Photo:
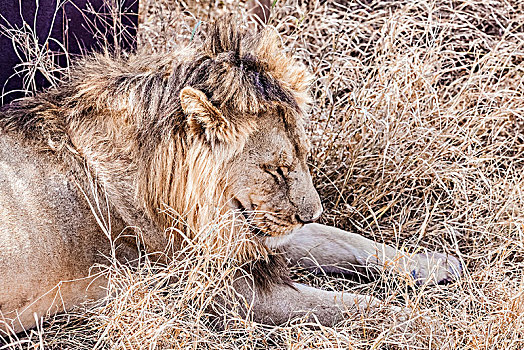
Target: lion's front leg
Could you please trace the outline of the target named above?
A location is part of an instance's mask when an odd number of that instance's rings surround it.
[[[282,325],[295,318],[305,317],[312,322],[317,322],[326,326],[332,326],[342,321],[349,315],[362,315],[382,309],[383,311],[392,313],[400,321],[405,321],[408,317],[406,310],[399,307],[384,306],[384,303],[374,297],[349,293],[325,291],[309,286],[297,283],[273,285],[270,290],[264,291],[244,283],[242,287],[236,286],[235,289],[242,294],[251,307],[254,320],[265,324]]]
[[[280,247],[293,264],[298,264],[310,269],[321,269],[328,272],[363,272],[367,270],[378,272],[389,269],[412,276],[418,285],[427,282],[436,284],[454,280],[461,275],[462,268],[460,262],[455,257],[437,253],[422,253],[411,256],[385,244],[378,243],[354,233],[348,232],[337,228],[319,224],[308,224],[293,233]]]

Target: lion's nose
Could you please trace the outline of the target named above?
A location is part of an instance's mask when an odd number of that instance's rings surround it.
[[[323,208],[321,203],[319,203],[318,208],[314,209],[315,208],[307,208],[311,210],[303,210],[299,212],[295,215],[297,221],[301,223],[306,224],[314,222],[320,217],[323,211]]]

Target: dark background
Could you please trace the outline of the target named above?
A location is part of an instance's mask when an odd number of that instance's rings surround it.
[[[11,29],[22,30],[28,26],[37,36],[39,45],[57,54],[57,61],[61,67],[67,66],[67,60],[62,47],[57,43],[47,38],[51,37],[62,43],[71,58],[77,57],[84,52],[107,50],[118,52],[122,49],[128,51],[134,49],[136,44],[136,34],[138,19],[138,0],[114,0],[115,5],[121,11],[112,11],[111,1],[105,0],[27,0],[1,0],[0,5],[0,94],[0,104],[6,104],[13,100],[24,96],[22,76],[14,71],[16,65],[35,58],[18,57],[8,33]],[[47,87],[51,84],[39,71],[34,78],[38,90]],[[29,41],[29,45],[36,46],[34,42]],[[115,18],[111,13],[118,13]],[[57,10],[57,1],[59,5]]]

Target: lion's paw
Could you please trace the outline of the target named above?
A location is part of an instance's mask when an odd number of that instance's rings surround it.
[[[435,284],[447,284],[457,280],[461,277],[463,268],[459,260],[454,256],[433,252],[427,253],[420,253],[414,256],[415,264],[415,268],[410,272],[417,285],[421,285],[426,283],[434,285]]]

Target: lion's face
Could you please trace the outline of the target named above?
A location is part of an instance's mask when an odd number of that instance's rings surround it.
[[[277,237],[285,235],[309,222],[315,221],[323,211],[319,196],[315,189],[307,166],[308,142],[300,114],[306,107],[308,99],[307,92],[309,77],[306,69],[281,52],[278,45],[280,41],[268,32],[265,36],[255,37],[253,42],[247,41],[241,51],[237,47],[225,52],[223,46],[212,45],[206,54],[218,55],[212,60],[207,59],[207,64],[193,76],[206,78],[202,81],[196,81],[180,90],[180,105],[187,119],[187,127],[189,138],[203,144],[213,150],[219,165],[215,167],[221,184],[215,188],[220,192],[216,201],[220,205],[225,201],[233,209],[242,212],[252,226],[252,231],[262,237]],[[224,154],[229,154],[225,161]]]
[[[313,185],[310,173],[306,161],[308,150],[307,137],[301,124],[290,125],[284,118],[282,110],[275,110],[258,116],[258,126],[255,132],[249,136],[241,153],[228,164],[228,194],[232,208],[241,210],[253,226],[253,231],[263,236],[275,237],[284,235],[306,223],[314,221],[322,214],[322,207],[319,196]]]

